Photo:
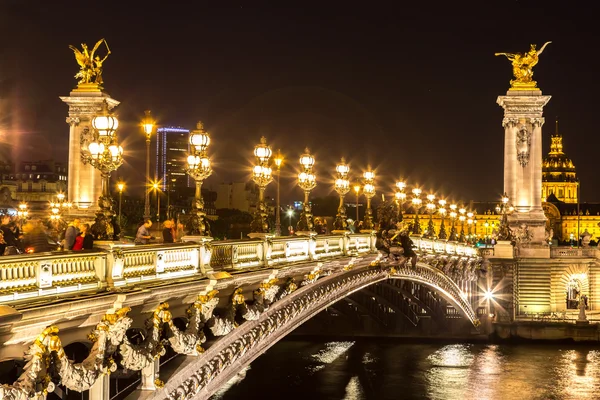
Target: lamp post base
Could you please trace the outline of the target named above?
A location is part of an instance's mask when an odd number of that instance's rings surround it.
[[[249,233],[247,236],[252,239],[256,238],[263,239],[269,238],[273,238],[275,235],[271,233],[266,233],[256,232],[254,233]]]

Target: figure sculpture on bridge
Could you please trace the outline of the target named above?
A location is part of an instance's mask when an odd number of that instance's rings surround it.
[[[85,43],[81,43],[82,49],[81,51],[75,47],[71,45],[69,47],[74,53],[77,62],[80,67],[80,71],[75,76],[79,84],[87,84],[94,83],[101,86],[103,82],[102,77],[102,68],[103,62],[107,59],[111,52],[105,39],[103,38],[95,44],[91,52],[89,52],[88,47]],[[94,54],[103,42],[106,46],[107,52],[103,59]]]
[[[532,80],[533,74],[533,69],[538,63],[539,57],[545,48],[550,42],[546,42],[538,52],[535,44],[530,44],[530,51],[523,53],[495,53],[495,56],[506,56],[508,60],[512,62],[514,79],[510,81],[513,88],[536,88],[536,82]]]

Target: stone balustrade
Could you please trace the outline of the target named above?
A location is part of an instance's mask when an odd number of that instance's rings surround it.
[[[478,256],[478,250],[471,245],[457,242],[423,237],[418,235],[411,235],[411,238],[415,246],[422,252],[432,254],[444,254],[470,257],[474,257]]]
[[[343,234],[341,235],[286,237],[270,237],[263,240],[257,239],[214,242],[209,241],[135,246],[130,244],[116,244],[106,250],[74,252],[55,252],[27,255],[8,256],[0,258],[0,304],[13,303],[35,298],[41,298],[76,292],[91,292],[113,287],[123,287],[149,282],[183,278],[203,278],[214,272],[266,267],[276,267],[298,262],[356,255],[375,251],[375,236],[371,234]]]
[[[551,258],[598,258],[598,247],[591,247],[573,248],[565,246],[561,246],[557,247],[550,247],[550,254]]]

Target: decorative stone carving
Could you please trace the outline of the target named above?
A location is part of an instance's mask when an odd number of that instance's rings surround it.
[[[168,307],[168,303],[161,303],[153,313],[152,317],[146,320],[147,334],[142,343],[133,345],[125,335],[123,341],[119,347],[119,351],[122,357],[121,364],[124,368],[137,371],[146,367],[152,363],[154,359],[166,353],[161,343],[161,337],[163,317],[169,317],[170,313],[167,316]]]
[[[78,117],[72,117],[70,116],[66,118],[66,123],[71,126],[75,126],[79,125],[80,121],[80,118]]]
[[[520,227],[516,229],[515,235],[515,239],[518,244],[526,244],[532,241],[533,235],[530,231],[527,225],[523,223]]]
[[[521,125],[517,131],[516,140],[517,158],[521,166],[524,167],[528,164],[529,160],[530,151],[531,145],[531,135],[528,129],[525,125]]]
[[[515,126],[518,124],[519,120],[518,118],[508,117],[504,117],[502,123],[502,125],[505,129],[507,126],[511,127]]]

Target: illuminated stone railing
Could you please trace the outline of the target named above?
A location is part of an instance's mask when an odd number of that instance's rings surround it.
[[[419,251],[431,254],[444,254],[469,257],[474,257],[478,256],[478,250],[474,247],[468,244],[438,239],[426,238],[416,235],[410,237]]]
[[[35,255],[3,256],[0,260],[0,304],[9,302],[20,301],[38,297],[53,296],[75,292],[101,289],[107,285],[106,276],[107,252],[84,252],[46,253]]]
[[[0,258],[0,304],[58,295],[103,290],[107,287],[124,287],[149,282],[185,278],[204,277],[215,271],[236,270],[265,267],[278,267],[292,263],[360,254],[375,251],[375,236],[370,234],[349,234],[345,235],[285,237],[233,241],[147,245],[117,245],[106,251],[78,252],[57,252],[28,255],[8,256]]]
[[[576,248],[564,247],[551,247],[550,252],[551,258],[598,258],[598,248],[594,247]]]

